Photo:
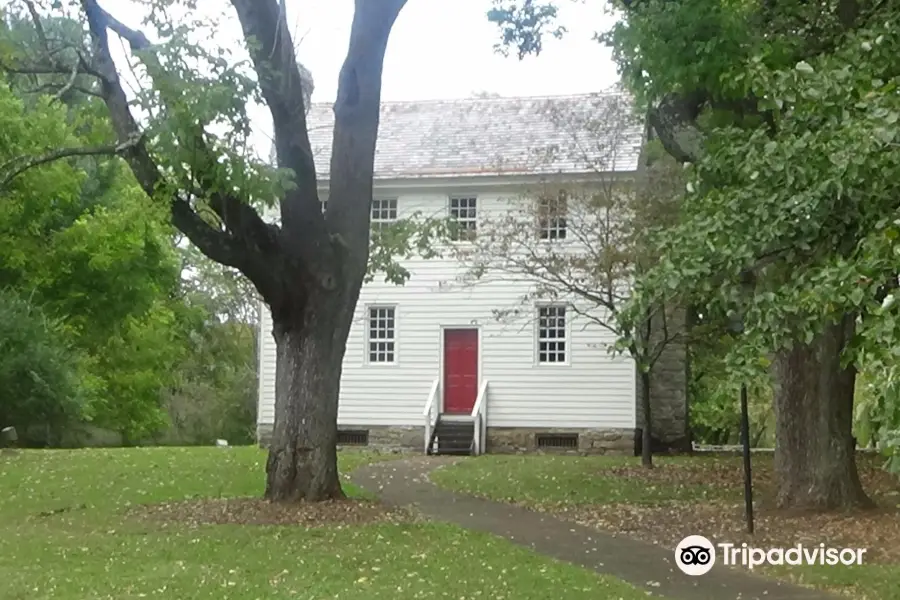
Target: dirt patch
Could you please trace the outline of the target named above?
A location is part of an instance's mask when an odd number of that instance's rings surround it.
[[[735,485],[741,485],[743,474],[742,462],[738,459],[718,460],[714,458],[696,457],[689,462],[656,464],[653,469],[646,469],[638,465],[631,465],[608,468],[597,473],[605,477],[621,477],[650,484],[669,484],[675,486],[688,486],[695,485],[713,488],[734,489]],[[754,486],[768,487],[771,485],[771,468],[754,473]]]
[[[773,510],[774,482],[771,459],[754,459],[753,470],[754,489],[755,533],[752,537],[745,532],[744,509],[742,494],[743,473],[740,459],[713,459],[699,458],[683,464],[663,464],[652,470],[629,466],[602,470],[602,477],[623,477],[653,485],[701,485],[728,490],[727,499],[671,501],[649,506],[622,504],[575,506],[547,506],[540,509],[585,525],[671,547],[688,535],[695,534],[736,543],[751,542],[758,547],[782,547],[825,543],[833,547],[868,548],[866,562],[894,564],[900,563],[900,479],[880,469],[881,459],[874,457],[860,457],[858,464],[864,487],[880,506],[877,510],[834,514],[786,514]]]
[[[887,508],[864,513],[825,515],[820,514],[789,517],[764,512],[755,516],[755,532],[753,536],[746,534],[742,504],[711,503],[705,504],[692,504],[673,502],[662,506],[609,505],[600,507],[581,507],[553,511],[559,515],[585,525],[674,548],[680,540],[689,535],[700,534],[712,539],[737,543],[746,542],[758,547],[789,547],[799,543],[809,546],[818,546],[821,542],[833,547],[868,548],[866,562],[900,563],[900,510]]]
[[[597,471],[597,475],[602,477],[623,478],[652,485],[669,485],[677,487],[698,486],[726,491],[733,495],[741,495],[743,488],[743,463],[739,457],[698,457],[683,462],[675,463],[657,463],[653,469],[648,470],[638,465],[631,465],[607,468]],[[877,497],[900,492],[900,479],[880,468],[883,459],[877,456],[863,455],[858,457],[857,462],[863,486],[871,494]],[[753,456],[752,465],[752,479],[757,501],[765,503],[773,498],[775,486],[772,455]]]
[[[416,518],[409,510],[390,509],[377,502],[354,500],[341,500],[313,503],[275,503],[255,498],[233,498],[229,499],[202,499],[144,505],[133,508],[129,513],[130,517],[157,522],[186,524],[190,526],[213,524],[286,525],[297,525],[305,527],[314,527],[330,525],[359,525],[382,522],[410,522]]]

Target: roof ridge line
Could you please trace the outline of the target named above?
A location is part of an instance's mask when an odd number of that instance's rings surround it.
[[[450,103],[470,103],[506,101],[537,100],[557,100],[594,97],[628,96],[628,92],[623,90],[609,90],[605,91],[570,94],[547,94],[480,97],[416,99],[410,100],[382,100],[380,105],[393,104],[427,104]],[[334,101],[318,101],[310,103],[310,107],[317,106],[334,106]]]

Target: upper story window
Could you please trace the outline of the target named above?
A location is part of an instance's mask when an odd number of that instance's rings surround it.
[[[398,202],[396,198],[393,199],[373,199],[371,206],[371,223],[373,231],[379,231],[387,225],[397,220],[397,208]]]
[[[396,343],[395,307],[373,306],[368,309],[369,316],[367,333],[368,361],[372,363],[390,364],[395,363],[396,357],[395,347]]]
[[[538,235],[540,240],[557,240],[566,239],[567,233],[568,195],[564,190],[560,190],[558,194],[541,197],[538,201]]]
[[[477,197],[451,197],[449,206],[450,210],[450,218],[453,223],[453,227],[451,231],[451,239],[457,241],[474,239],[477,229]]]
[[[547,305],[538,307],[538,330],[537,334],[538,352],[538,364],[558,364],[567,362],[567,342],[566,307],[562,305]]]

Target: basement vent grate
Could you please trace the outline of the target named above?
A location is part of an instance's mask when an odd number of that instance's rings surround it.
[[[571,434],[536,434],[536,446],[540,449],[578,449],[578,433]]]
[[[368,430],[342,430],[338,432],[338,445],[349,446],[368,446],[369,442],[369,434]]]

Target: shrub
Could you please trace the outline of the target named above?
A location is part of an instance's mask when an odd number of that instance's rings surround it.
[[[58,445],[66,428],[86,416],[88,390],[82,375],[82,358],[71,348],[61,326],[44,315],[43,311],[25,299],[10,291],[0,291],[0,388],[2,395],[0,402],[0,426],[12,425],[18,429],[25,444]]]

